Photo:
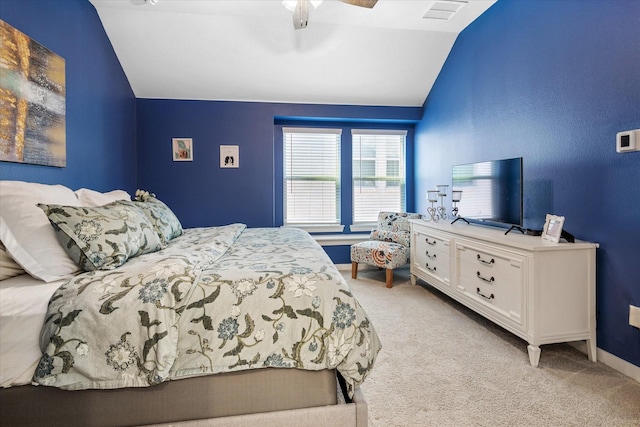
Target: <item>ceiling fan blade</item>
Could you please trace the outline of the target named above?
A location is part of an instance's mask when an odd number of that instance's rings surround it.
[[[306,28],[308,24],[309,10],[309,4],[308,0],[298,0],[293,15],[293,23],[295,30],[299,29]]]
[[[378,0],[339,0],[345,3],[357,6],[368,8],[373,8],[376,4]]]

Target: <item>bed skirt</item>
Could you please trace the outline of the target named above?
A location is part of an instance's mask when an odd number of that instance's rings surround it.
[[[336,372],[331,370],[313,371],[290,369],[266,368],[169,381],[152,387],[102,390],[67,391],[45,386],[20,386],[0,390],[0,424],[16,426],[66,426],[70,425],[101,426],[162,425],[205,426],[271,425],[343,425],[347,426],[366,425],[367,412],[366,403],[359,389],[353,403],[338,403]]]

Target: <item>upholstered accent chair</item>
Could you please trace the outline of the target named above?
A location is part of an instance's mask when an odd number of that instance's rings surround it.
[[[421,214],[400,212],[379,212],[377,226],[372,230],[368,240],[351,246],[350,253],[352,264],[352,278],[357,278],[358,264],[362,263],[386,270],[386,288],[392,288],[393,280],[393,270],[408,263],[410,255],[410,226],[409,219],[421,218]]]

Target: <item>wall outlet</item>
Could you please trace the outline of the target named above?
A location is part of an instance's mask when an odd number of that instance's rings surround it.
[[[640,129],[633,130],[620,132],[616,133],[616,152],[621,153],[635,151],[640,151]]]
[[[629,308],[629,325],[633,326],[640,329],[640,307],[635,307],[637,306],[630,305]]]

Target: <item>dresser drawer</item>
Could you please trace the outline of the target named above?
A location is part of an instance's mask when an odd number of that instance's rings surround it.
[[[432,256],[439,253],[449,258],[450,254],[450,240],[434,234],[417,231],[414,234],[414,241],[416,253],[423,254],[427,256]]]
[[[412,245],[412,258],[411,263],[413,268],[418,270],[426,275],[439,281],[448,286],[450,285],[450,241],[444,237],[429,233],[426,233],[419,230],[414,230]]]
[[[522,325],[523,319],[525,272],[526,259],[521,256],[478,245],[460,243],[455,246],[457,265],[458,283],[457,290],[466,297],[494,311],[501,316],[517,325]]]

